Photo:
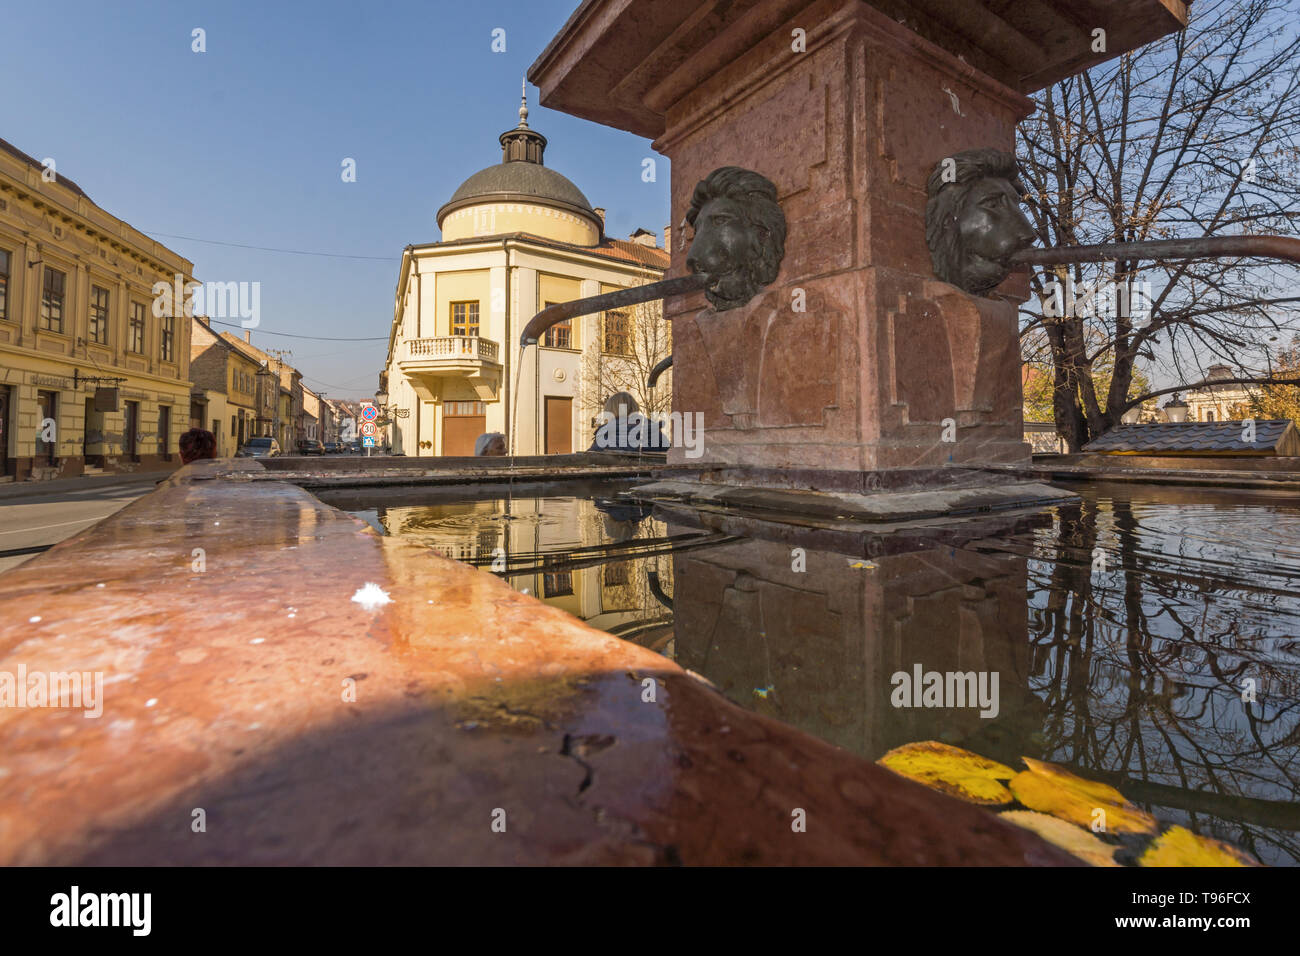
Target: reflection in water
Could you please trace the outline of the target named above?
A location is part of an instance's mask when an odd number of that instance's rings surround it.
[[[648,572],[671,591],[672,572],[671,551],[663,522],[649,518],[650,508],[602,498],[550,497],[376,508],[375,519],[388,534],[400,534],[428,544],[437,553],[496,572],[516,588],[564,610],[598,628],[672,656],[672,612],[655,594]]]
[[[612,490],[588,498],[554,497],[386,507],[374,500],[344,504],[392,533],[416,537],[445,555],[493,570],[517,587],[612,633],[660,651],[706,677],[737,703],[781,719],[871,759],[907,741],[939,739],[1017,766],[1021,754],[1050,760],[1109,783],[1160,818],[1248,849],[1266,863],[1300,863],[1300,702],[1300,502],[1280,495],[1122,485],[1074,487],[1082,498],[1031,517],[997,517],[884,537],[856,529],[800,530],[729,517],[647,511],[616,499]],[[977,700],[960,698],[962,675],[998,675],[997,716],[981,717]],[[930,673],[948,680],[938,694],[918,695],[921,706],[894,706],[899,685],[917,686]]]
[[[1052,760],[1099,772],[1137,802],[1146,802],[1164,818],[1242,846],[1268,863],[1300,863],[1300,724],[1297,698],[1300,658],[1300,508],[1294,497],[1191,489],[1141,489],[1097,486],[1080,488],[1082,503],[1057,509],[1052,534],[1001,544],[1030,552],[1030,640],[1033,656],[1031,688],[1046,706],[1044,753]]]

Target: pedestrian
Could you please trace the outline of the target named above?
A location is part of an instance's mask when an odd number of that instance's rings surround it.
[[[508,452],[504,433],[485,433],[476,440],[474,453],[476,457],[493,456],[506,456]]]
[[[216,459],[216,438],[212,432],[204,429],[195,427],[182,435],[179,440],[179,447],[182,463],[187,464],[200,459]]]

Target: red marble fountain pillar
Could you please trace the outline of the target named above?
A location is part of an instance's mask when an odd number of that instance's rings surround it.
[[[534,65],[529,75],[541,88],[543,104],[654,137],[654,146],[672,160],[672,216],[676,235],[696,183],[718,166],[735,165],[755,170],[774,182],[789,225],[784,260],[778,279],[744,307],[716,314],[700,293],[667,301],[674,337],[674,411],[704,415],[704,457],[725,483],[851,490],[930,483],[949,464],[1017,463],[1030,457],[1022,433],[1017,304],[1029,296],[1025,276],[1016,274],[987,296],[974,296],[935,278],[925,237],[926,178],[943,158],[978,146],[1013,151],[1015,125],[1033,109],[1028,92],[1177,28],[1185,11],[1177,0],[1090,0],[1088,18],[1064,0],[1024,0],[1015,6],[990,0],[847,0],[734,2],[587,0]],[[686,245],[674,239],[672,275],[685,273]],[[1106,53],[1093,50],[1097,28],[1108,30]],[[675,448],[669,461],[691,463]]]

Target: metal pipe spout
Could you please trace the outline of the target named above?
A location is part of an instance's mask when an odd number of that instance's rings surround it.
[[[1146,260],[1186,260],[1235,257],[1274,259],[1300,263],[1300,239],[1274,235],[1246,235],[1107,243],[1090,245],[1024,249],[1014,254],[1009,260],[1012,265],[1051,265],[1131,259]]]
[[[541,336],[550,328],[567,319],[682,294],[704,290],[709,282],[708,275],[698,273],[589,297],[551,305],[538,312],[526,325],[521,335],[520,344],[521,348],[537,344]]]
[[[670,354],[659,362],[651,369],[647,381],[647,388],[651,389],[655,387],[659,378],[667,369],[673,365],[673,356]]]

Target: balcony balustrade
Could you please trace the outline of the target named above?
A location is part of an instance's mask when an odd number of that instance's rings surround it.
[[[411,359],[446,359],[457,363],[465,360],[499,363],[499,346],[496,342],[477,336],[456,335],[407,340],[407,356]]]
[[[496,401],[501,380],[500,345],[496,342],[479,336],[465,335],[451,335],[407,340],[405,355],[399,362],[400,369],[422,399]]]

